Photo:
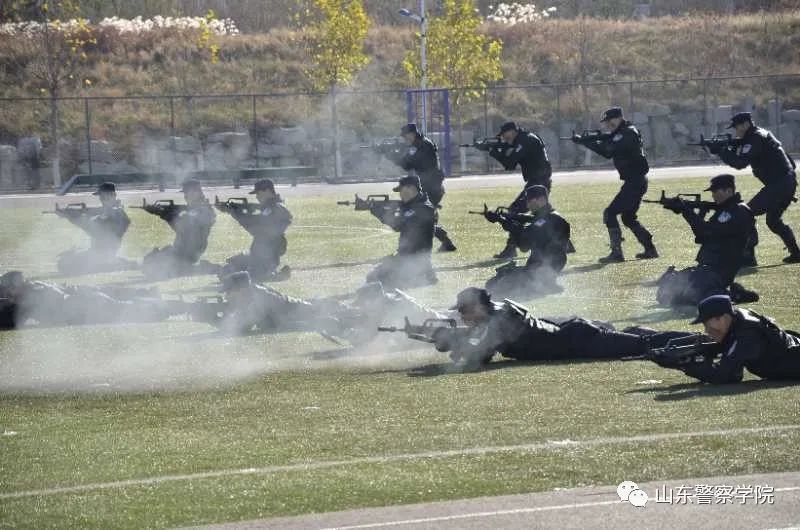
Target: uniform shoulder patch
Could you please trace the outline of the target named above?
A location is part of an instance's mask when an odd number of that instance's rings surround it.
[[[749,153],[752,148],[752,145],[750,144],[746,144],[742,146],[741,151],[742,154],[746,154]]]
[[[516,152],[520,152],[521,151],[523,146],[521,145],[523,144],[519,144],[519,146],[518,144],[515,150]]]
[[[612,141],[616,142],[620,141],[623,137],[624,136],[620,133],[618,133],[613,136]]]
[[[414,215],[416,215],[415,214],[414,210],[408,210],[403,213],[404,217],[410,217]]]
[[[542,219],[536,220],[533,224],[538,227],[540,227],[547,223],[547,220],[543,218]]]
[[[717,221],[720,223],[725,223],[731,220],[732,217],[730,213],[726,211],[724,211],[718,216]]]
[[[417,148],[415,147],[410,147],[408,150],[409,155],[413,155],[417,152]]]

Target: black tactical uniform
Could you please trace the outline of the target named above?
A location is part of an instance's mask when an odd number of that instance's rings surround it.
[[[764,187],[749,201],[748,205],[755,216],[766,214],[766,223],[770,230],[780,237],[789,252],[789,256],[784,261],[793,263],[800,262],[800,251],[794,234],[790,227],[783,222],[782,215],[791,203],[797,188],[797,181],[794,162],[771,132],[753,125],[751,119],[750,113],[739,113],[733,117],[729,128],[742,123],[751,123],[744,135],[738,142],[723,149],[718,153],[722,161],[737,169],[743,169],[749,165],[752,169],[754,176],[763,183]],[[747,252],[753,261],[754,248],[757,243],[757,233],[754,228],[752,243]]]
[[[121,245],[123,237],[130,225],[130,221],[121,204],[117,199],[112,202],[107,202],[99,208],[91,208],[81,215],[60,214],[87,233],[91,238],[90,248],[84,251],[70,250],[59,255],[57,266],[59,271],[64,274],[83,274],[91,272],[96,272],[131,269],[135,267],[135,263],[116,257]],[[115,193],[115,184],[108,182],[100,185],[94,195],[98,195],[102,193]],[[57,214],[68,210],[56,210]]]
[[[573,140],[607,159],[612,159],[623,183],[621,189],[603,213],[603,220],[608,229],[612,253],[606,258],[602,258],[601,262],[625,261],[621,246],[623,239],[617,216],[621,216],[623,224],[631,230],[645,251],[636,256],[641,259],[659,257],[652,241],[652,235],[638,220],[637,213],[648,186],[647,174],[650,169],[645,155],[641,134],[631,123],[623,119],[617,128],[609,134],[602,135],[589,141],[582,141],[580,137],[574,135]],[[622,111],[618,106],[605,111],[602,122],[617,118],[622,118]]]
[[[285,295],[269,287],[253,284],[247,272],[238,272],[224,279],[222,290],[229,294],[224,316],[217,324],[228,332],[240,334],[253,330],[266,331],[291,331],[302,330],[319,332],[347,339],[355,344],[368,341],[377,334],[377,327],[382,324],[402,325],[405,318],[416,321],[432,318],[442,318],[442,315],[422,305],[399,289],[385,293],[380,283],[370,283],[359,289],[354,300],[350,304],[331,299],[321,299],[305,300]]]
[[[405,152],[401,151],[395,161],[402,168],[417,175],[420,179],[422,190],[427,196],[432,205],[438,210],[445,193],[443,182],[445,177],[442,171],[437,147],[435,143],[418,132],[415,124],[408,124],[401,129],[401,135],[415,135],[413,142]],[[437,210],[434,237],[441,242],[440,251],[453,251],[457,248],[450,239],[447,232],[438,222],[438,212]]]
[[[512,171],[519,165],[525,183],[523,190],[515,199],[508,208],[513,212],[523,212],[527,211],[524,194],[526,188],[535,185],[544,186],[549,192],[552,184],[552,169],[543,140],[538,135],[519,127],[513,122],[507,122],[502,125],[498,136],[513,130],[517,131],[516,137],[511,144],[503,143],[496,147],[489,148],[489,155],[502,164],[505,170]],[[516,256],[516,250],[510,237],[505,249],[494,257],[501,258],[512,258]]]
[[[554,287],[556,277],[564,268],[567,258],[567,250],[571,248],[569,224],[549,203],[533,213],[532,223],[524,224],[511,220],[502,224],[503,228],[508,231],[516,245],[523,251],[530,251],[530,255],[524,267],[506,266],[499,268],[497,276],[487,281],[486,289],[494,294],[518,292],[532,286],[535,290]],[[547,190],[542,186],[534,186],[526,190],[525,198],[547,196]]]
[[[414,175],[402,178],[396,191],[405,186],[414,186],[418,191],[417,195],[409,201],[401,204],[400,208],[393,212],[386,212],[381,204],[376,204],[371,211],[374,216],[400,234],[397,253],[386,258],[366,276],[368,282],[380,282],[389,288],[428,285],[437,281],[431,262],[432,243],[435,220],[435,209],[420,189],[419,178]]]
[[[751,310],[733,307],[729,297],[717,295],[703,300],[698,306],[699,314],[693,323],[705,322],[711,318],[727,314],[732,315],[732,324],[719,346],[717,355],[708,355],[692,359],[689,363],[673,365],[662,363],[663,367],[680,369],[689,376],[704,382],[715,384],[736,383],[742,381],[744,369],[763,379],[793,379],[800,380],[800,333],[781,329],[771,318],[763,316]]]
[[[3,301],[6,329],[22,326],[31,320],[41,326],[79,325],[104,323],[139,322],[150,322],[164,320],[171,315],[171,307],[157,293],[147,289],[141,289],[59,285],[47,282],[26,280],[20,271],[11,271],[0,277],[0,297]]]
[[[595,358],[614,359],[643,353],[647,348],[647,343],[642,337],[615,331],[610,324],[575,317],[564,319],[539,319],[530,315],[527,309],[512,301],[506,299],[501,305],[490,301],[486,292],[475,288],[469,288],[459,294],[457,307],[468,298],[482,298],[487,301],[490,315],[488,320],[471,328],[468,333],[454,334],[443,333],[437,337],[436,348],[440,351],[451,351],[450,358],[471,367],[489,362],[497,352],[507,358],[528,361],[564,360],[582,358]]]
[[[146,276],[153,277],[172,277],[195,273],[215,273],[220,269],[203,261],[201,268],[196,266],[202,255],[206,250],[211,229],[215,222],[216,216],[213,208],[205,198],[202,201],[187,205],[185,209],[171,213],[162,217],[175,232],[175,239],[172,245],[159,249],[155,249],[144,258],[142,268]]]
[[[741,266],[743,253],[753,230],[754,218],[747,205],[742,202],[740,194],[736,193],[725,202],[719,205],[711,217],[704,219],[707,212],[700,213],[688,207],[680,200],[670,207],[676,213],[681,213],[690,226],[695,237],[695,242],[701,245],[696,258],[697,266],[679,272],[668,285],[667,280],[660,280],[658,297],[660,302],[665,305],[696,304],[701,300],[711,295],[724,293],[732,284],[737,273]],[[720,188],[735,189],[735,181],[733,175],[720,175],[713,178],[707,192]]]
[[[248,254],[242,254],[229,258],[220,275],[225,276],[237,271],[248,271],[253,279],[260,282],[270,277],[274,274],[287,248],[285,233],[292,221],[292,215],[284,205],[279,195],[275,198],[260,204],[258,212],[252,213],[244,210],[230,209],[229,212],[238,223],[254,237]],[[274,189],[272,182],[264,180],[270,184],[261,184],[266,189]],[[259,182],[255,184],[258,192]]]

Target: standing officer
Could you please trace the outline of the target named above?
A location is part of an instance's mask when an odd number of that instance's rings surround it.
[[[434,336],[436,349],[443,352],[450,351],[450,356],[453,361],[467,368],[476,368],[488,362],[498,353],[507,358],[530,361],[560,360],[581,358],[616,359],[645,352],[647,348],[646,340],[639,336],[615,331],[611,324],[587,320],[577,317],[566,319],[546,319],[534,318],[526,308],[510,300],[499,304],[492,301],[489,293],[483,289],[471,287],[459,292],[454,309],[458,311],[467,329],[467,333],[459,332],[453,333],[446,329]]]
[[[753,230],[754,218],[748,206],[743,203],[735,188],[735,179],[733,175],[725,174],[712,177],[709,187],[704,191],[711,191],[716,207],[714,214],[706,220],[706,211],[698,212],[679,197],[666,203],[664,207],[678,214],[682,214],[694,233],[696,243],[701,245],[696,258],[698,265],[670,276],[669,281],[664,276],[659,282],[659,301],[666,305],[675,305],[684,303],[693,304],[710,295],[724,293],[730,287],[742,263],[743,254]]]
[[[797,181],[794,162],[771,132],[754,125],[749,111],[734,115],[728,128],[734,128],[739,141],[726,147],[714,146],[712,152],[719,155],[720,159],[731,167],[742,169],[749,165],[752,169],[754,176],[765,185],[747,204],[755,217],[766,213],[766,223],[770,230],[781,238],[789,253],[783,260],[784,263],[800,263],[800,250],[792,229],[782,221],[782,216],[792,201],[797,187]],[[754,227],[754,236],[746,258],[749,265],[755,265],[754,248],[758,243],[757,234]]]
[[[517,126],[515,122],[509,121],[502,125],[497,136],[503,142],[497,147],[490,144],[477,144],[478,149],[486,149],[491,157],[497,160],[508,171],[513,171],[519,164],[525,184],[523,190],[508,208],[511,212],[521,213],[526,211],[526,201],[524,193],[525,188],[535,185],[542,185],[549,191],[551,187],[552,168],[548,158],[546,147],[543,141],[538,135]],[[517,255],[515,242],[509,237],[505,248],[493,257],[500,259],[513,259]]]
[[[55,210],[56,214],[64,217],[87,233],[91,237],[90,249],[83,251],[73,250],[62,253],[58,259],[58,271],[65,274],[82,274],[94,272],[130,269],[135,267],[134,263],[117,257],[117,253],[121,245],[122,239],[129,226],[130,221],[117,197],[115,183],[106,182],[99,185],[97,191],[92,194],[98,197],[101,203],[101,209],[87,209],[88,213],[75,216],[68,210]]]
[[[397,210],[387,212],[380,203],[374,203],[371,213],[383,223],[400,233],[397,253],[383,259],[381,263],[367,275],[367,282],[379,282],[388,288],[402,288],[433,284],[437,279],[431,263],[432,242],[435,220],[435,209],[422,191],[419,176],[407,176],[400,179],[399,184],[393,190],[400,193],[401,205]]]
[[[698,317],[691,323],[704,325],[706,334],[719,346],[715,354],[692,357],[682,362],[655,361],[662,366],[681,370],[687,375],[703,382],[715,384],[738,383],[743,379],[744,368],[762,379],[789,379],[800,380],[800,336],[795,332],[781,329],[772,318],[761,315],[751,310],[734,307],[730,298],[724,295],[715,295],[702,300],[698,305]],[[656,333],[650,343],[659,337],[670,333]]]
[[[401,129],[401,134],[409,146],[407,151],[398,153],[399,157],[392,160],[405,170],[414,173],[419,176],[422,189],[433,206],[438,209],[445,193],[443,182],[445,177],[441,169],[437,146],[434,142],[420,133],[415,123],[405,125]],[[439,252],[450,252],[455,251],[456,247],[449,237],[447,231],[438,224],[438,210],[437,213],[434,235],[440,242]]]
[[[291,269],[285,267],[276,275],[280,259],[287,251],[287,242],[285,233],[292,221],[292,215],[284,205],[280,195],[276,194],[273,182],[267,178],[256,182],[250,194],[255,194],[259,204],[259,209],[253,213],[243,208],[237,208],[221,203],[218,208],[228,212],[246,230],[254,237],[248,254],[239,254],[228,259],[219,276],[224,277],[238,271],[247,271],[255,281],[263,281],[267,279],[287,279]]]
[[[162,219],[175,231],[175,238],[172,245],[154,250],[145,256],[142,265],[143,272],[147,276],[157,278],[167,278],[196,273],[218,272],[219,267],[215,265],[216,271],[210,264],[202,270],[195,268],[207,247],[209,235],[216,218],[214,211],[203,192],[201,182],[195,179],[190,179],[183,182],[182,189],[186,203],[185,208],[164,210]]]
[[[653,242],[651,233],[638,221],[637,213],[648,186],[647,175],[649,168],[645,155],[641,134],[631,123],[624,119],[622,109],[618,107],[612,107],[603,114],[601,121],[609,131],[609,134],[587,136],[573,135],[572,141],[585,147],[608,159],[612,159],[623,183],[621,189],[603,213],[603,219],[609,233],[611,252],[608,256],[599,259],[601,263],[623,262],[625,258],[622,249],[622,232],[616,216],[620,215],[623,223],[632,231],[644,250],[636,255],[636,259],[650,259],[659,257]]]
[[[548,189],[541,185],[535,185],[525,189],[526,209],[533,213],[528,224],[510,219],[502,219],[494,212],[487,212],[486,216],[493,222],[495,216],[517,246],[524,251],[530,251],[530,255],[524,267],[498,268],[498,275],[487,282],[486,287],[490,292],[512,292],[526,289],[531,286],[535,288],[541,287],[546,288],[555,286],[557,276],[566,264],[567,252],[571,247],[570,238],[570,224],[550,205]]]

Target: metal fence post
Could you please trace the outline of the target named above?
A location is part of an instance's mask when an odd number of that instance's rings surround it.
[[[561,121],[560,98],[560,85],[556,84],[554,87],[556,105],[555,114],[555,128],[557,137],[560,137],[561,133]],[[558,167],[561,167],[561,151],[560,140],[555,140],[559,142],[558,157],[556,161]]]
[[[629,103],[631,119],[633,118],[633,113],[635,112],[634,93],[634,83],[630,81],[629,86]]]
[[[93,174],[92,154],[91,139],[91,122],[90,113],[89,102],[88,98],[84,98],[85,127],[86,140],[87,144],[87,151],[88,171],[90,175]]]
[[[254,94],[252,97],[252,123],[253,131],[254,157],[254,168],[259,168],[258,138],[257,118],[256,107],[256,97]]]

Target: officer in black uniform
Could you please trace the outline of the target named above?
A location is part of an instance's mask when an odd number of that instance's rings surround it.
[[[487,281],[486,288],[493,294],[525,291],[532,287],[536,291],[556,287],[556,277],[563,269],[566,263],[568,250],[571,246],[570,239],[570,225],[552,206],[549,201],[549,193],[546,187],[541,185],[533,185],[525,190],[526,209],[534,214],[530,223],[524,224],[510,219],[504,221],[498,218],[504,230],[508,231],[516,246],[525,251],[530,251],[530,255],[524,267],[514,267],[512,261],[509,265],[499,268],[497,276]],[[487,212],[487,217],[498,216],[495,212]]]
[[[641,134],[631,123],[624,119],[622,109],[618,107],[612,107],[603,114],[601,121],[610,132],[601,136],[587,138],[574,134],[572,140],[608,159],[612,159],[623,183],[621,189],[603,213],[603,220],[608,229],[611,251],[609,255],[600,259],[601,263],[623,262],[624,258],[622,247],[622,232],[616,216],[620,215],[623,223],[632,231],[644,250],[636,255],[636,259],[650,259],[659,257],[653,242],[651,233],[638,221],[637,213],[648,186],[647,174],[650,168],[645,156]]]
[[[800,263],[800,250],[792,229],[782,221],[782,216],[792,201],[797,187],[797,180],[794,162],[771,132],[754,125],[750,113],[744,112],[734,115],[728,128],[734,128],[739,141],[723,148],[715,146],[712,152],[718,155],[723,162],[737,169],[743,169],[749,165],[752,169],[754,176],[765,185],[748,203],[754,216],[766,215],[766,223],[770,230],[781,238],[790,254],[782,260],[786,263]],[[748,265],[755,265],[754,248],[758,241],[756,229],[747,256]]]
[[[438,282],[431,261],[432,240],[435,222],[435,209],[422,190],[419,176],[407,176],[400,179],[398,186],[393,189],[400,194],[401,206],[395,211],[386,211],[380,203],[376,203],[370,212],[383,223],[400,233],[397,253],[383,259],[381,263],[367,275],[367,282],[380,282],[388,288],[402,288],[432,284]]]
[[[257,281],[289,279],[290,269],[286,266],[281,269],[280,273],[276,273],[281,257],[286,253],[287,245],[285,233],[292,221],[292,215],[283,203],[282,198],[275,191],[274,183],[268,179],[263,179],[256,182],[250,194],[255,194],[259,204],[259,210],[252,213],[241,209],[229,208],[227,210],[239,224],[253,236],[249,254],[241,254],[228,259],[220,274],[221,278],[238,271],[248,271],[253,279]]]
[[[190,179],[183,182],[182,189],[186,203],[186,208],[164,219],[175,232],[175,239],[172,245],[154,250],[145,256],[142,265],[142,270],[146,276],[156,278],[167,278],[190,274],[213,273],[219,272],[219,266],[199,260],[207,247],[211,229],[216,219],[215,212],[203,192],[201,181],[194,179]]]
[[[523,190],[512,203],[509,208],[512,212],[526,212],[526,200],[524,194],[524,189],[533,185],[542,185],[549,191],[551,187],[552,169],[543,140],[535,134],[517,126],[515,122],[510,121],[503,124],[497,136],[503,142],[498,146],[491,147],[487,144],[479,144],[477,148],[488,150],[489,155],[501,163],[506,170],[512,171],[519,165],[525,184]],[[512,259],[516,257],[516,245],[509,237],[505,249],[493,257],[500,259]]]
[[[427,195],[428,199],[435,208],[439,209],[445,192],[443,181],[445,177],[442,171],[436,144],[418,131],[416,124],[411,123],[401,127],[401,134],[408,144],[408,149],[404,152],[399,152],[394,162],[404,169],[419,176],[423,192]],[[433,236],[441,243],[438,252],[450,252],[455,251],[456,247],[443,227],[438,224],[438,212]]]
[[[698,265],[672,274],[670,270],[659,281],[659,301],[665,305],[696,304],[700,300],[714,294],[720,294],[733,287],[733,281],[742,263],[742,257],[752,232],[754,224],[754,218],[748,206],[742,202],[740,194],[736,192],[734,175],[724,174],[712,177],[709,187],[704,191],[710,191],[717,207],[713,215],[706,219],[707,211],[698,211],[692,208],[684,201],[677,197],[663,206],[677,214],[682,214],[694,233],[696,243],[701,244],[696,260]],[[734,289],[739,294],[746,291],[737,285]],[[742,299],[741,301],[755,301]]]
[[[681,370],[687,375],[703,382],[715,384],[736,383],[742,381],[744,369],[763,379],[786,380],[800,380],[800,333],[781,329],[772,318],[761,315],[752,310],[735,307],[727,295],[715,295],[702,300],[698,305],[698,317],[691,323],[704,325],[706,335],[718,344],[718,349],[709,355],[697,356],[681,362],[656,361],[662,366]],[[651,346],[659,346],[656,342],[651,339]],[[660,333],[652,338],[657,339]]]
[[[534,318],[525,307],[509,300],[499,304],[492,301],[489,293],[483,289],[471,287],[459,292],[455,307],[467,328],[467,333],[455,332],[445,329],[434,335],[436,350],[451,352],[450,356],[453,361],[467,368],[475,368],[487,363],[498,353],[508,358],[527,361],[567,360],[580,358],[613,359],[644,353],[647,349],[647,341],[640,336],[618,332],[609,324],[575,317],[564,319],[546,319]]]
[[[121,245],[122,239],[130,224],[130,220],[117,197],[115,184],[111,182],[103,182],[93,194],[98,197],[101,203],[101,209],[88,208],[86,214],[75,216],[67,214],[68,210],[56,210],[56,214],[65,218],[86,232],[91,238],[90,248],[86,250],[72,250],[64,252],[59,256],[57,265],[59,272],[66,274],[83,274],[94,272],[131,269],[136,268],[135,263],[118,257],[117,253]]]

